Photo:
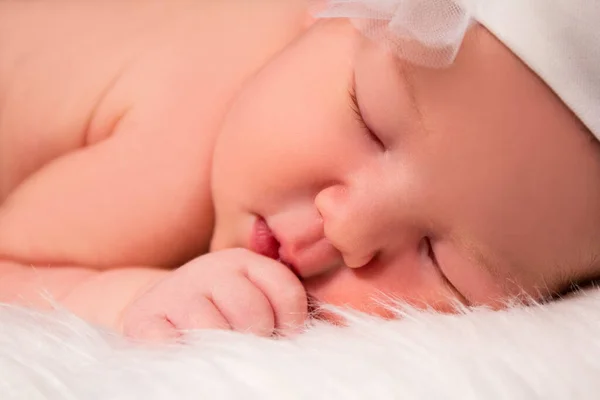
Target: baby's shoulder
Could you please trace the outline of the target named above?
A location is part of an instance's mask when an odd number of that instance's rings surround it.
[[[123,117],[132,114],[138,128],[155,127],[147,133],[168,134],[170,141],[184,140],[193,145],[213,134],[232,97],[243,83],[274,54],[293,39],[302,28],[306,14],[305,0],[259,0],[248,2],[233,0],[190,0],[58,1],[32,0],[27,2],[0,2],[0,156],[0,199],[39,168],[55,158],[84,146],[96,143],[111,135]]]
[[[154,1],[138,2],[137,14],[133,13],[132,1],[117,2],[45,0],[0,2],[0,121],[0,200],[41,167],[58,157],[101,139],[99,132],[94,132],[96,111],[117,84],[127,67],[150,40],[151,33],[164,17]]]

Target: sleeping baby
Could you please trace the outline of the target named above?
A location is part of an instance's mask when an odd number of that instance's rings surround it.
[[[192,329],[229,329],[261,335],[289,334],[304,326],[310,303],[340,306],[390,318],[389,304],[395,301],[451,313],[457,305],[501,308],[511,301],[544,301],[599,275],[600,261],[600,127],[600,3],[588,0],[285,0],[118,0],[0,1],[0,301],[42,309],[60,305],[87,320],[141,340],[166,340]]]

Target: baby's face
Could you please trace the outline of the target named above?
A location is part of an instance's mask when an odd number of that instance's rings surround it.
[[[565,289],[570,283],[593,275],[600,242],[600,165],[595,148],[570,113],[548,88],[483,27],[471,29],[455,64],[447,70],[429,70],[407,65],[356,32],[346,20],[320,21],[270,63],[250,83],[234,105],[216,145],[213,170],[213,190],[217,220],[211,249],[262,246],[265,254],[281,258],[299,274],[311,296],[325,302],[385,314],[384,309],[374,300],[391,298],[447,310],[457,300],[467,304],[501,306],[507,298],[523,294],[539,298]],[[263,217],[279,243],[257,239],[257,221]]]

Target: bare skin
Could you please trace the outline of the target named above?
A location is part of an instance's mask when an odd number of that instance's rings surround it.
[[[307,318],[307,298],[389,317],[380,301],[391,298],[450,312],[456,303],[502,307],[508,299],[522,294],[543,300],[571,284],[597,275],[600,270],[600,158],[584,127],[554,93],[489,31],[477,24],[468,32],[456,62],[446,70],[431,70],[407,64],[360,34],[347,19],[311,21],[304,1],[265,0],[261,2],[160,0],[113,2],[63,0],[54,1],[0,2],[0,301],[49,308],[44,292],[80,316],[141,339],[171,338],[190,328],[227,328],[264,335],[295,330]],[[259,231],[272,248],[253,252]]]
[[[0,3],[0,163],[0,254],[2,278],[0,301],[18,301],[35,306],[49,306],[37,293],[42,287],[58,300],[90,320],[115,327],[125,304],[129,303],[143,287],[207,250],[214,223],[209,184],[212,145],[225,111],[244,81],[304,28],[305,8],[298,2],[263,1],[246,6],[236,1],[156,1],[143,2],[45,1]]]

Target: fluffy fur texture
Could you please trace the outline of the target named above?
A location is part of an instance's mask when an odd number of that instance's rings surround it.
[[[347,315],[351,320],[350,328],[342,328],[319,324],[294,339],[270,340],[228,332],[198,332],[187,336],[188,344],[154,347],[134,345],[91,326],[67,313],[43,314],[9,306],[0,306],[0,399],[40,399],[145,399],[368,399],[596,399],[600,397],[600,290],[591,290],[569,299],[547,305],[496,312],[480,310],[459,315],[446,315],[404,310],[402,320],[383,321],[363,316]]]

